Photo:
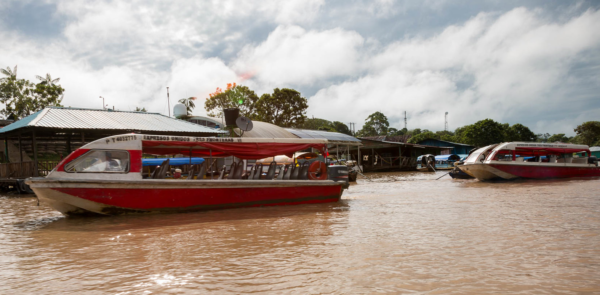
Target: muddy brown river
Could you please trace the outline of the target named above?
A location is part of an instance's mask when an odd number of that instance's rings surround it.
[[[0,194],[0,294],[43,294],[64,293],[97,294],[229,294],[253,293],[263,294],[600,294],[600,179],[543,180],[484,183],[474,180],[452,180],[448,176],[435,181],[444,172],[370,174],[373,180],[360,179],[345,192],[342,201],[330,204],[238,209],[180,214],[82,218],[65,218],[42,203],[38,208],[36,197]]]

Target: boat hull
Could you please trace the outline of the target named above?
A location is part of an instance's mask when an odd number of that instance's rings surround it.
[[[173,212],[181,212],[246,207],[288,205],[335,202],[340,200],[343,190],[341,184],[332,181],[270,180],[193,180],[187,181],[159,180],[125,181],[94,181],[36,178],[26,180],[41,201],[47,202],[50,206],[66,215],[74,215],[94,213],[105,215],[116,215],[134,213]]]
[[[513,175],[517,177],[526,178],[559,178],[582,177],[596,177],[600,176],[600,167],[593,166],[581,167],[550,165],[541,165],[537,166],[525,165],[512,165],[488,164],[488,165],[505,173]]]
[[[519,178],[539,179],[552,178],[588,177],[600,177],[600,167],[593,166],[581,167],[550,165],[526,165],[482,163],[480,164],[471,164],[458,166],[462,171],[480,180],[487,180],[502,179],[509,180]]]
[[[519,177],[496,168],[486,164],[471,164],[469,165],[464,165],[458,166],[459,169],[469,175],[480,180],[488,180],[503,179],[508,180],[515,179]]]

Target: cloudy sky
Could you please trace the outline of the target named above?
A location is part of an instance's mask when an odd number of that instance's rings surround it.
[[[102,108],[102,95],[109,105],[121,110],[132,110],[138,106],[167,115],[166,87],[170,86],[171,100],[192,96],[199,97],[195,114],[205,115],[204,102],[210,92],[231,82],[246,85],[260,94],[284,87],[298,89],[309,101],[308,116],[353,123],[360,128],[369,114],[379,110],[389,117],[392,127],[404,128],[404,111],[408,114],[408,128],[444,129],[444,112],[449,112],[449,129],[453,129],[486,118],[509,124],[523,123],[537,133],[573,133],[573,128],[584,121],[600,120],[600,1],[487,1],[483,0],[469,1],[336,0],[184,1],[156,1],[2,0],[0,6],[0,68],[18,66],[18,77],[32,80],[47,73],[59,78],[66,92],[63,104],[70,107]]]

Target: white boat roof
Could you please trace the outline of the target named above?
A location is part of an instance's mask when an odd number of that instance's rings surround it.
[[[503,149],[515,150],[516,149],[541,149],[545,148],[556,149],[566,149],[589,150],[589,146],[585,145],[574,144],[560,143],[550,143],[528,142],[509,142],[505,143],[501,143],[495,148],[496,150]]]

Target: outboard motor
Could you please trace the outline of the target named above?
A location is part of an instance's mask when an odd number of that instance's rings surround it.
[[[431,172],[435,172],[435,156],[430,154],[426,154],[428,155],[423,155],[421,159],[421,166],[422,168],[426,168]]]
[[[593,156],[589,156],[591,157],[588,157],[588,164],[596,164],[594,165],[598,166],[598,161],[597,157]]]
[[[332,166],[328,166],[328,179],[337,182],[343,182],[342,187],[346,190],[349,186],[349,178],[348,180],[349,171],[348,167],[345,165],[330,165]]]

